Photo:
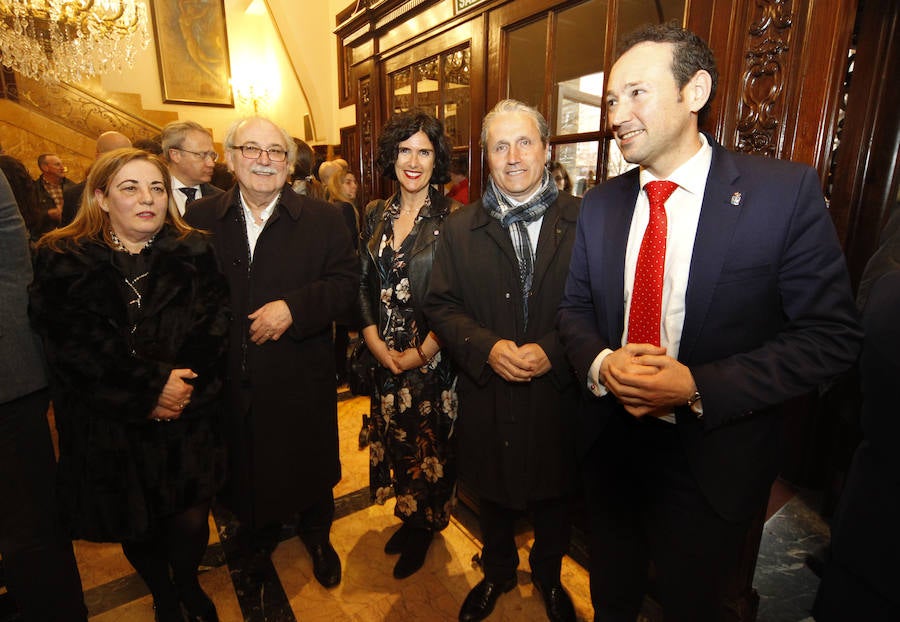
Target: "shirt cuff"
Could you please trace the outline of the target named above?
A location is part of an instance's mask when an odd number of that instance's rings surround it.
[[[596,397],[603,397],[608,393],[608,389],[599,381],[599,374],[602,362],[608,355],[612,353],[611,349],[607,348],[599,353],[592,363],[588,371],[587,382],[587,387]]]

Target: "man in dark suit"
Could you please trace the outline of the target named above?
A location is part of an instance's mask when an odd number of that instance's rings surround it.
[[[517,586],[518,553],[514,537],[514,520],[526,510],[533,519],[535,541],[529,558],[533,584],[542,597],[551,621],[575,621],[573,604],[560,582],[561,561],[568,549],[571,526],[570,503],[577,484],[574,451],[574,414],[578,392],[554,324],[574,240],[578,203],[571,195],[559,193],[546,167],[549,151],[549,127],[539,111],[516,100],[503,100],[484,119],[481,142],[491,172],[483,198],[448,216],[435,256],[425,310],[433,329],[459,368],[457,437],[460,479],[478,498],[479,519],[484,545],[482,555],[485,577],[467,595],[458,618],[464,622],[484,619],[491,613],[499,596]]]
[[[585,389],[579,436],[591,531],[591,589],[596,621],[634,621],[648,586],[648,562],[654,562],[655,594],[669,620],[724,620],[727,577],[733,572],[752,519],[761,512],[778,469],[780,406],[850,367],[859,349],[860,334],[842,253],[814,171],[805,165],[730,153],[698,131],[716,88],[717,73],[711,49],[693,33],[671,25],[650,26],[627,37],[609,76],[607,100],[611,130],[625,159],[641,166],[596,188],[585,196],[558,325],[568,355]]]
[[[341,577],[340,561],[329,539],[334,510],[333,486],[340,480],[334,358],[332,354],[331,325],[336,317],[347,313],[359,292],[359,263],[340,213],[329,204],[296,194],[286,184],[296,156],[296,145],[287,132],[265,119],[254,117],[236,122],[225,137],[226,162],[238,181],[231,190],[192,203],[185,218],[190,224],[211,232],[217,255],[229,282],[234,316],[230,338],[228,400],[230,408],[226,415],[226,435],[229,453],[229,481],[219,500],[234,511],[250,535],[247,540],[267,554],[274,548],[281,525],[299,514],[298,534],[312,556],[315,578],[327,588],[339,584]]]
[[[214,149],[212,137],[209,131],[194,121],[174,121],[164,127],[161,136],[162,153],[168,164],[172,183],[173,197],[180,213],[184,216],[187,205],[200,198],[218,194],[223,191],[210,183],[213,175],[218,154]]]
[[[44,360],[38,339],[31,329],[27,314],[28,299],[27,288],[33,275],[26,230],[5,175],[0,171],[0,337],[0,489],[0,549],[6,585],[24,619],[30,621],[86,621],[80,579],[71,543],[62,533],[57,517],[55,490],[56,462],[46,415],[49,402]]]

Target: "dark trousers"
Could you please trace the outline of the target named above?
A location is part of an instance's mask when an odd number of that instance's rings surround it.
[[[296,533],[306,546],[310,547],[326,543],[329,539],[335,511],[335,503],[332,489],[328,489],[316,498],[303,510],[299,513],[296,528]],[[248,552],[254,551],[269,554],[275,549],[279,542],[281,535],[281,523],[274,523],[246,529],[237,543]]]
[[[663,608],[666,621],[714,622],[725,619],[725,591],[729,574],[735,571],[750,521],[734,523],[724,520],[714,510],[698,487],[692,474],[674,425],[656,420],[638,420],[623,413],[611,419],[602,436],[587,455],[583,469],[590,526],[590,570],[591,594],[597,622],[634,622],[649,586],[648,569],[652,560],[654,570],[653,595]]]
[[[58,519],[54,490],[56,464],[46,414],[49,401],[47,390],[42,390],[0,405],[0,502],[4,508],[0,514],[0,547],[8,590],[26,621],[85,621],[87,612],[83,602],[82,588],[71,542],[62,535]]]
[[[329,540],[331,527],[334,519],[335,505],[333,490],[329,488],[309,506],[300,513],[297,528],[297,533],[301,540],[308,546],[324,544]]]
[[[532,518],[534,530],[534,543],[529,556],[529,562],[533,576],[544,585],[556,585],[559,581],[562,557],[567,553],[571,532],[571,502],[567,497],[530,502],[527,509]],[[483,541],[482,560],[486,581],[500,583],[515,577],[519,559],[515,539],[514,526],[516,519],[522,515],[522,511],[506,507],[484,499],[479,499],[479,520]]]

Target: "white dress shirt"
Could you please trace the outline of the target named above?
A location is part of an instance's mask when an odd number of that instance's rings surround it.
[[[172,194],[180,214],[184,216],[186,209],[187,196],[179,190],[180,188],[191,187],[196,188],[195,200],[202,198],[202,193],[199,185],[195,186],[188,186],[184,184],[174,176],[171,176]]]
[[[679,185],[665,204],[667,220],[666,253],[663,286],[660,334],[660,345],[665,348],[668,356],[678,359],[685,312],[685,299],[696,232],[712,157],[712,149],[701,132],[699,137],[702,144],[698,152],[673,172],[667,179]],[[624,271],[624,322],[621,345],[627,344],[628,320],[638,255],[649,218],[649,202],[644,187],[649,182],[658,180],[650,172],[642,168],[640,172],[641,191],[638,195],[631,223],[626,250]],[[598,378],[601,363],[612,350],[607,348],[596,357],[588,371],[588,388],[597,396],[605,395],[607,391]],[[674,423],[674,413],[660,418]]]
[[[261,224],[257,224],[255,219],[242,194],[240,196],[246,227],[247,238],[250,251],[250,258],[252,263],[252,261],[258,239],[268,220],[271,216],[275,207],[280,199],[280,192],[270,204],[265,207],[260,216]]]

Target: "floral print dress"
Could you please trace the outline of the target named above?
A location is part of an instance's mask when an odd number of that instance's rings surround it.
[[[370,490],[375,501],[383,504],[393,491],[396,495],[395,515],[411,526],[439,531],[447,526],[455,496],[456,468],[450,438],[457,411],[455,377],[448,358],[439,352],[428,364],[396,375],[380,365],[376,367],[374,392],[371,403],[372,429],[370,441]],[[424,337],[417,334],[411,299],[407,260],[422,220],[418,219],[397,251],[392,248],[393,230],[392,224],[400,208],[396,203],[385,209],[385,233],[381,241],[376,264],[382,286],[380,303],[384,306],[385,325],[380,327],[381,336],[390,348],[400,351],[420,345]]]

